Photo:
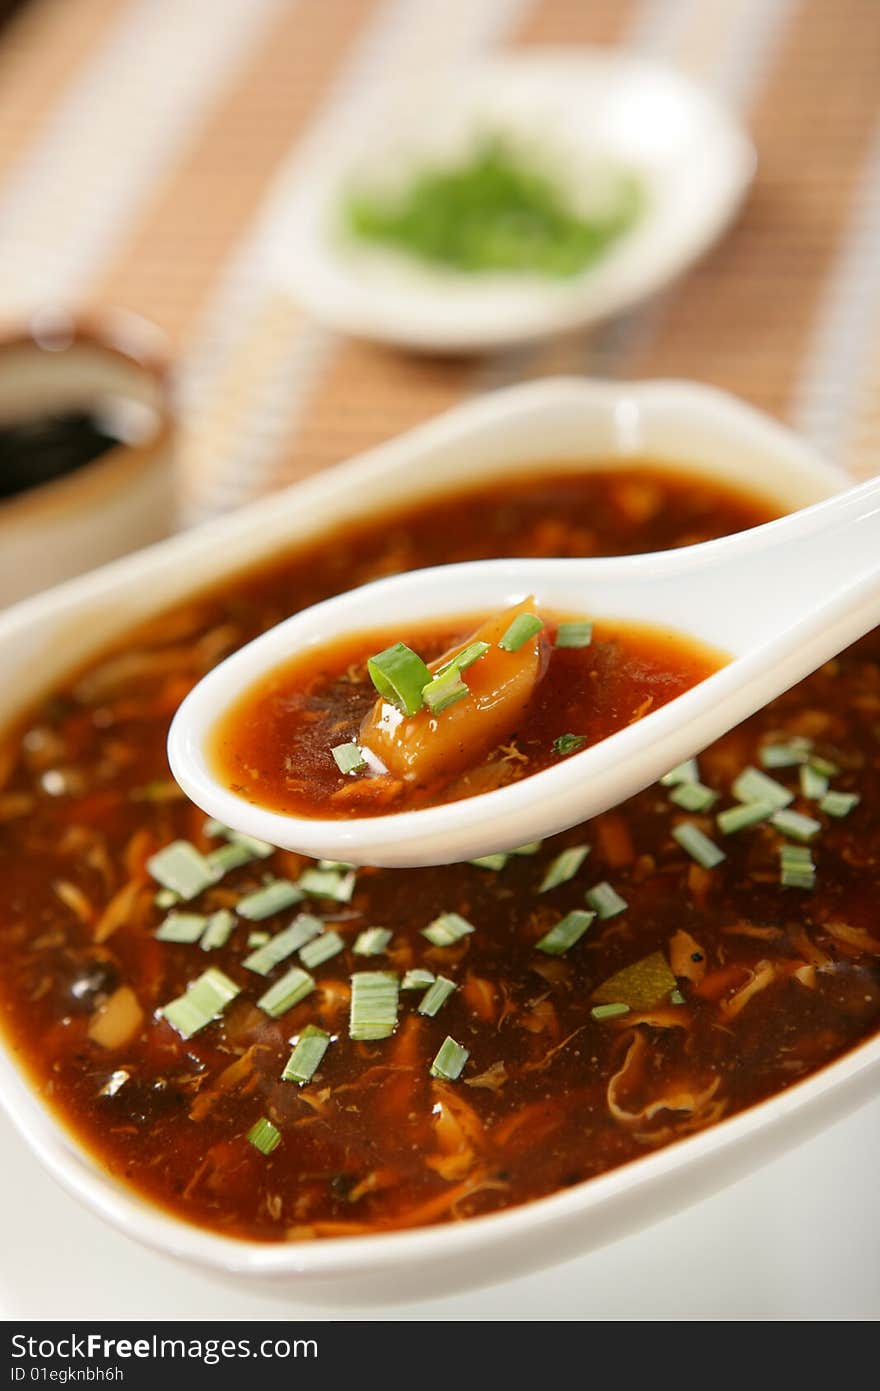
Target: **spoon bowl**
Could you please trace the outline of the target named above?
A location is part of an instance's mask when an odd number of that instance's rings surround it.
[[[608,559],[512,560],[476,562],[423,570],[369,584],[302,611],[245,646],[203,678],[181,705],[169,733],[169,759],[175,778],[193,801],[225,824],[273,844],[321,858],[392,867],[450,863],[505,850],[559,832],[617,804],[711,742],[880,622],[880,478],[797,513],[728,538],[674,551]],[[432,807],[369,818],[323,819],[284,814],[254,805],[218,782],[209,755],[210,735],[220,716],[264,674],[295,655],[344,635],[399,621],[402,630],[420,620],[502,610],[532,594],[539,608],[663,627],[708,643],[731,656],[720,670],[638,722],[524,780],[484,794]]]

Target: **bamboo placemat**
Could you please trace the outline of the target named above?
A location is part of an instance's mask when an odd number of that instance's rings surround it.
[[[124,305],[159,322],[180,360],[185,469],[193,516],[207,513],[340,460],[487,386],[563,371],[609,376],[689,376],[728,388],[795,425],[857,475],[873,472],[880,442],[880,5],[871,0],[488,0],[221,0],[34,0],[0,35],[0,303],[25,304],[45,288],[79,303]],[[267,267],[283,225],[284,195],[296,181],[299,150],[367,108],[388,75],[441,61],[458,62],[486,49],[539,43],[621,44],[676,65],[713,87],[741,113],[755,136],[761,162],[755,187],[739,222],[699,266],[657,300],[597,331],[476,362],[416,358],[339,338],[311,322],[273,289]]]

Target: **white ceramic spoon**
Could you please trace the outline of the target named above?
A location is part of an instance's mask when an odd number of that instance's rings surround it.
[[[224,823],[279,846],[330,859],[395,867],[458,862],[549,836],[621,802],[738,723],[880,622],[880,478],[795,514],[724,539],[668,552],[609,559],[496,560],[433,568],[378,581],[309,608],[271,629],[211,671],[182,703],[169,732],[169,758],[175,778],[195,803]],[[531,777],[483,795],[430,808],[371,818],[326,820],[283,815],[253,805],[216,782],[206,752],[207,737],[219,716],[264,673],[304,650],[349,632],[399,626],[402,635],[420,620],[498,611],[533,594],[538,608],[576,615],[651,623],[692,636],[732,655],[730,662],[703,682],[631,726]]]

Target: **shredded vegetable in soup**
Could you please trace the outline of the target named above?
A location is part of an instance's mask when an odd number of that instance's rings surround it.
[[[448,561],[497,556],[612,554],[687,544],[768,520],[771,507],[696,478],[618,462],[604,471],[543,473],[365,521],[166,613],[57,685],[0,744],[0,1007],[6,1040],[43,1099],[115,1177],[182,1218],[228,1235],[274,1242],[351,1235],[468,1219],[553,1193],[695,1133],[795,1083],[872,1033],[880,1022],[880,634],[868,637],[715,744],[619,808],[546,842],[444,868],[390,871],[311,861],[228,831],[188,804],[170,777],[164,752],[170,718],[193,683],[231,651],[300,607],[383,574]]]
[[[640,625],[557,618],[539,612],[531,599],[475,624],[473,620],[429,625],[402,641],[392,632],[359,634],[311,649],[263,677],[226,712],[212,732],[212,755],[218,779],[247,800],[280,812],[335,818],[385,814],[456,800],[501,788],[536,773],[630,725],[695,685],[723,663],[720,655],[676,633]]]

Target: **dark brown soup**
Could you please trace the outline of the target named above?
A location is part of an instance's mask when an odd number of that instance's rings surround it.
[[[491,555],[602,555],[686,544],[767,520],[772,509],[719,487],[636,467],[500,484],[341,532],[166,614],[53,689],[0,748],[0,1006],[5,1036],[42,1097],[116,1176],[181,1217],[231,1235],[275,1241],[400,1228],[494,1212],[579,1182],[707,1126],[794,1083],[870,1034],[880,1021],[880,636],[866,638],[673,775],[609,814],[543,844],[478,863],[407,872],[323,866],[227,835],[182,798],[169,775],[164,748],[170,717],[194,682],[227,653],[300,607],[384,573]]]
[[[638,625],[553,618],[528,602],[486,619],[431,624],[401,636],[397,630],[362,633],[318,647],[269,672],[226,711],[213,733],[212,754],[218,780],[251,802],[285,813],[334,818],[384,814],[447,802],[491,791],[530,776],[631,724],[701,681],[721,664],[720,656],[676,633]],[[381,668],[388,656],[404,690],[387,686]],[[378,681],[387,694],[379,697],[369,667],[379,662]]]

